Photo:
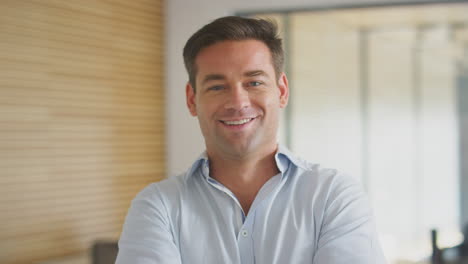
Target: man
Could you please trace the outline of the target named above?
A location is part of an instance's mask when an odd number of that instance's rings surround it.
[[[310,263],[319,264],[376,264],[385,263],[375,232],[372,213],[361,187],[350,178],[330,169],[326,169],[299,159],[282,146],[278,146],[276,136],[278,127],[280,110],[287,105],[289,93],[287,77],[283,72],[283,53],[281,41],[278,37],[276,26],[268,21],[236,17],[225,17],[216,20],[202,28],[189,39],[184,49],[184,58],[189,77],[186,89],[187,106],[192,116],[197,116],[206,146],[206,152],[200,156],[186,173],[148,186],[133,200],[119,243],[118,264],[180,263],[187,264],[253,263],[260,264]]]

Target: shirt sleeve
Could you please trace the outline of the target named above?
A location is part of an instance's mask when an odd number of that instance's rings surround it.
[[[119,242],[119,251],[116,264],[181,264],[181,259],[179,250],[174,240],[167,211],[154,185],[150,185],[141,192],[137,196],[133,201],[127,215]]]
[[[378,237],[375,227],[373,214],[366,195],[359,183],[355,181],[350,177],[344,176],[340,176],[334,181],[329,190],[329,194],[327,199],[320,232],[317,249],[314,258],[313,264],[346,264],[350,263],[369,264],[385,264],[386,261],[378,241]]]

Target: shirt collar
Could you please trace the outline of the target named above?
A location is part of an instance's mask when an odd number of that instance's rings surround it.
[[[301,167],[306,167],[305,161],[304,161],[293,154],[289,149],[282,145],[278,143],[278,148],[276,153],[274,157],[275,157],[275,162],[283,177],[285,176],[286,172],[289,167],[290,163],[292,163],[296,166]],[[200,169],[201,174],[208,180],[209,178],[209,160],[206,151],[205,151],[199,155],[188,171],[187,176],[189,177],[195,174]]]
[[[201,153],[195,161],[190,168],[187,173],[187,178],[192,176],[193,175],[197,173],[195,173],[200,167],[201,169],[201,173],[204,177],[208,179],[209,177],[209,162],[208,157],[206,151],[205,151]]]
[[[282,145],[278,145],[277,153],[275,154],[275,158],[276,164],[282,175],[283,178],[289,166],[290,162],[296,163],[294,161],[294,156],[286,147]]]

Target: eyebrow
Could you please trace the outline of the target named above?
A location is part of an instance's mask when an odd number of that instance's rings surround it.
[[[207,75],[206,75],[202,82],[202,84],[204,84],[210,81],[223,80],[227,79],[226,78],[224,75],[220,74],[209,74]],[[244,73],[243,75],[246,77],[263,76],[267,77],[268,75],[267,73],[262,70],[252,70],[254,71],[249,71]]]
[[[202,82],[202,84],[206,84],[204,83],[215,80],[224,80],[225,78],[225,76],[221,74],[210,74],[206,76],[205,77]]]
[[[263,76],[267,77],[268,75],[267,73],[262,70],[252,70],[254,71],[249,71],[245,73],[244,72],[244,76],[249,77],[259,76]]]

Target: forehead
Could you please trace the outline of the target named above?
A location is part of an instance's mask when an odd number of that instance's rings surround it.
[[[197,79],[201,76],[209,74],[219,74],[223,75],[242,74],[243,72],[255,70],[262,70],[269,74],[274,71],[272,63],[271,53],[268,47],[263,42],[256,40],[243,40],[241,41],[222,41],[209,46],[201,50],[197,56],[195,62],[197,69]]]

